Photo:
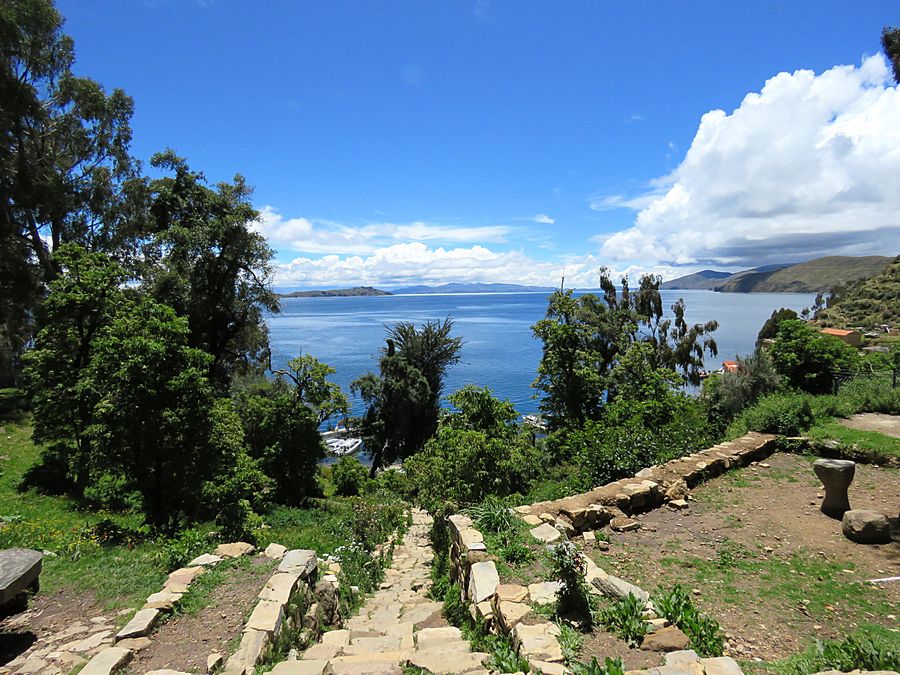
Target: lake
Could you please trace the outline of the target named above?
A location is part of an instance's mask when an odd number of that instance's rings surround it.
[[[510,400],[521,414],[537,412],[537,402],[531,387],[541,355],[541,343],[532,336],[531,326],[545,315],[548,298],[546,293],[401,295],[368,297],[322,298],[285,298],[281,314],[268,317],[274,369],[284,368],[288,360],[302,353],[308,353],[337,369],[333,378],[350,396],[349,383],[368,371],[376,372],[387,326],[399,321],[410,321],[420,325],[430,319],[453,318],[456,333],[464,342],[459,363],[452,367],[447,376],[445,393],[450,393],[470,383],[489,387],[495,396]],[[784,306],[798,311],[811,305],[814,299],[813,294],[740,294],[705,291],[661,291],[666,308],[680,297],[686,302],[686,321],[695,323],[716,319],[720,327],[714,335],[719,347],[719,356],[706,361],[707,370],[718,368],[723,360],[752,352],[759,329],[774,310]],[[363,410],[361,402],[351,397],[352,415],[360,415]]]

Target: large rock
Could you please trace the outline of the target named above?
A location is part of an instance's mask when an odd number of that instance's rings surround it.
[[[243,633],[240,644],[236,652],[228,659],[225,669],[226,673],[233,672],[253,672],[255,665],[263,659],[271,641],[267,632],[250,630]]]
[[[317,582],[315,586],[314,593],[319,609],[319,615],[322,622],[326,625],[332,625],[336,624],[339,617],[339,603],[338,592],[334,585],[324,579]]]
[[[830,459],[819,459],[812,464],[815,473],[823,483],[825,490],[825,497],[820,508],[822,512],[832,518],[841,519],[846,511],[850,510],[848,490],[855,473],[855,463],[851,461]]]
[[[415,634],[415,643],[418,649],[422,651],[432,649],[437,649],[448,643],[458,643],[463,639],[460,629],[452,626],[445,627],[423,628]]]
[[[700,663],[704,668],[706,675],[743,675],[743,672],[737,663],[730,657],[718,657],[714,658],[705,658],[700,660]]]
[[[296,588],[299,578],[296,574],[275,573],[267,582],[258,595],[258,599],[279,603],[283,605],[287,605]]]
[[[474,563],[470,569],[469,593],[471,601],[476,604],[489,599],[493,596],[499,584],[499,576],[495,565],[493,561]]]
[[[24,591],[30,587],[36,590],[42,565],[42,552],[21,548],[12,548],[0,551],[0,605],[4,605],[15,599]]]
[[[530,534],[536,539],[546,544],[553,543],[559,540],[562,536],[561,532],[551,525],[547,523],[541,525],[530,530]]]
[[[280,544],[274,543],[270,543],[266,548],[264,552],[265,557],[275,560],[281,560],[287,552],[287,548]]]
[[[524,586],[517,584],[501,584],[497,586],[496,593],[499,600],[520,603],[526,601],[528,598],[528,589]]]
[[[852,541],[862,544],[881,544],[890,543],[891,539],[889,520],[884,514],[870,510],[856,509],[847,511],[843,514],[842,525],[843,534]]]
[[[527,604],[519,602],[499,601],[496,604],[495,618],[500,629],[503,633],[510,633],[515,626],[532,613],[532,608]]]
[[[563,654],[557,638],[560,633],[559,627],[551,623],[543,623],[531,625],[520,623],[513,628],[512,635],[513,642],[523,656],[528,659],[532,659],[554,663],[558,663],[564,660]]]
[[[223,557],[216,555],[206,553],[195,558],[187,565],[191,567],[198,566],[214,566],[223,560]]]
[[[237,558],[251,553],[255,551],[255,547],[247,542],[234,542],[230,543],[220,544],[215,550],[215,555],[224,558]]]
[[[260,600],[257,604],[250,616],[246,624],[244,631],[258,631],[265,632],[272,638],[280,632],[281,626],[284,619],[284,608],[282,604],[266,600]]]
[[[456,673],[485,672],[483,662],[489,655],[485,653],[473,652],[447,651],[440,649],[433,649],[412,653],[405,662],[410,666],[420,668],[432,673]]]
[[[550,604],[556,602],[558,593],[562,584],[558,581],[549,581],[547,582],[537,582],[528,586],[528,591],[531,602],[536,604],[543,605]]]
[[[149,596],[148,595],[144,608],[151,609],[157,609],[162,611],[169,612],[173,610],[175,606],[183,597],[183,593],[175,593],[165,589]]]
[[[678,651],[687,649],[690,643],[690,639],[681,630],[674,626],[670,626],[646,635],[641,645],[642,649],[651,651],[668,652]]]
[[[160,610],[153,608],[145,608],[138,611],[130,621],[117,633],[116,638],[117,641],[122,639],[147,636],[153,629],[159,619],[161,614]]]
[[[302,660],[300,661],[284,661],[276,665],[271,671],[272,675],[322,675],[325,671],[328,664],[328,660]]]
[[[101,651],[90,660],[80,672],[86,675],[109,675],[113,672],[122,668],[132,659],[132,651],[118,647],[109,647]]]
[[[317,563],[316,552],[312,550],[295,549],[287,552],[282,559],[278,568],[278,572],[291,574],[295,574],[300,577],[305,579],[311,576],[317,568]]]

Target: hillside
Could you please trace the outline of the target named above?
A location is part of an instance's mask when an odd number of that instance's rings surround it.
[[[354,288],[323,290],[297,291],[288,293],[278,294],[278,297],[283,298],[332,297],[355,297],[384,296],[393,295],[389,292],[371,287],[354,287]]]
[[[878,274],[870,278],[852,283],[845,290],[838,289],[829,303],[829,308],[818,311],[814,318],[822,324],[828,326],[854,327],[858,326],[870,329],[886,324],[890,325],[895,332],[900,324],[900,256],[898,256]]]
[[[853,257],[841,256],[829,256],[801,263],[763,266],[731,274],[712,270],[706,270],[665,282],[660,287],[664,290],[708,290],[745,293],[754,292],[778,293],[782,292],[819,293],[862,279],[867,279],[883,271],[892,258],[881,256]]]
[[[851,257],[839,256],[829,256],[769,271],[758,271],[751,274],[735,275],[714,289],[724,292],[780,292],[817,293],[861,279],[869,278],[879,273],[891,262],[891,258],[882,256]]]

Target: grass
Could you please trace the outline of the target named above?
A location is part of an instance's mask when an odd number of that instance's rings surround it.
[[[843,425],[838,421],[832,421],[811,428],[807,435],[814,441],[834,440],[845,446],[855,446],[865,453],[888,456],[900,459],[900,439],[877,432],[852,429]]]

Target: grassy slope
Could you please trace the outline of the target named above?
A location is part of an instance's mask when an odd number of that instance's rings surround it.
[[[880,256],[854,257],[828,256],[770,272],[746,274],[734,279],[730,279],[717,286],[717,290],[725,292],[824,292],[838,285],[844,285],[855,280],[869,278],[881,273],[892,259]]]
[[[852,429],[842,425],[837,419],[816,426],[810,429],[807,435],[814,440],[835,440],[846,446],[855,446],[864,451],[875,451],[881,454],[900,458],[900,439],[895,438],[878,432]]]
[[[880,273],[849,288],[844,296],[836,301],[833,306],[816,314],[816,320],[825,326],[862,326],[868,328],[876,327],[882,324],[889,324],[895,327],[900,326],[900,255]]]

